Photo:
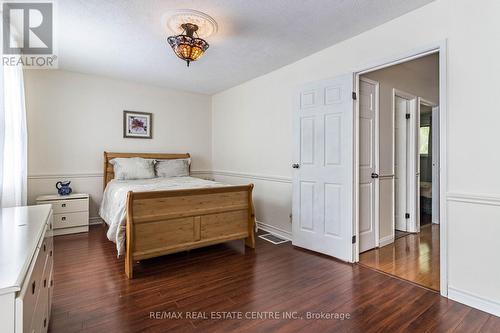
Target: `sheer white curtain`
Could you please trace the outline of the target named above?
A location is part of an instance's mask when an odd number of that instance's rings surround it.
[[[27,197],[27,136],[25,103],[23,73],[22,66],[2,66],[1,70],[0,97],[0,206],[3,207],[26,205]]]

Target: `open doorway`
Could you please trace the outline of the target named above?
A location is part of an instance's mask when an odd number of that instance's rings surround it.
[[[434,103],[421,98],[419,100],[419,109],[420,118],[419,129],[419,144],[418,151],[420,167],[420,226],[425,226],[431,224],[439,224],[439,208],[440,204],[439,197],[439,107]]]
[[[359,76],[359,173],[358,206],[359,260],[360,264],[400,277],[434,290],[440,290],[440,275],[439,182],[439,112],[440,88],[439,53],[435,52],[390,66],[366,72]]]

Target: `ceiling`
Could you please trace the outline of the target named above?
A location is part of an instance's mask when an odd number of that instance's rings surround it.
[[[59,65],[60,69],[99,75],[151,84],[205,94],[213,94],[274,70],[390,20],[433,1],[428,0],[224,0],[65,0],[57,2],[57,38]],[[176,57],[164,40],[171,34],[162,27],[162,15],[170,10],[187,8],[206,12],[217,21],[219,29],[217,34],[207,38],[210,47],[202,58],[187,68],[185,63]]]

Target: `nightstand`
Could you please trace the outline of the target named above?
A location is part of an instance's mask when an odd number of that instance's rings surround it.
[[[83,232],[88,232],[89,226],[89,195],[84,193],[76,193],[64,196],[57,195],[47,195],[39,196],[36,200],[37,204],[51,204],[53,211],[53,235],[59,235]]]

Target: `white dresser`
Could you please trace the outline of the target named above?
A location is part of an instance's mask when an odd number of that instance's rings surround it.
[[[50,204],[39,206],[5,208],[0,210],[0,332],[5,333],[16,332],[27,332],[32,333],[47,332],[52,302],[52,292],[54,284],[53,277],[53,258],[54,254],[52,232],[52,213]]]
[[[53,208],[54,218],[54,235],[58,235],[84,232],[88,232],[89,228],[89,195],[84,193],[77,193],[63,196],[57,195],[45,195],[37,197],[37,204],[51,204]]]

